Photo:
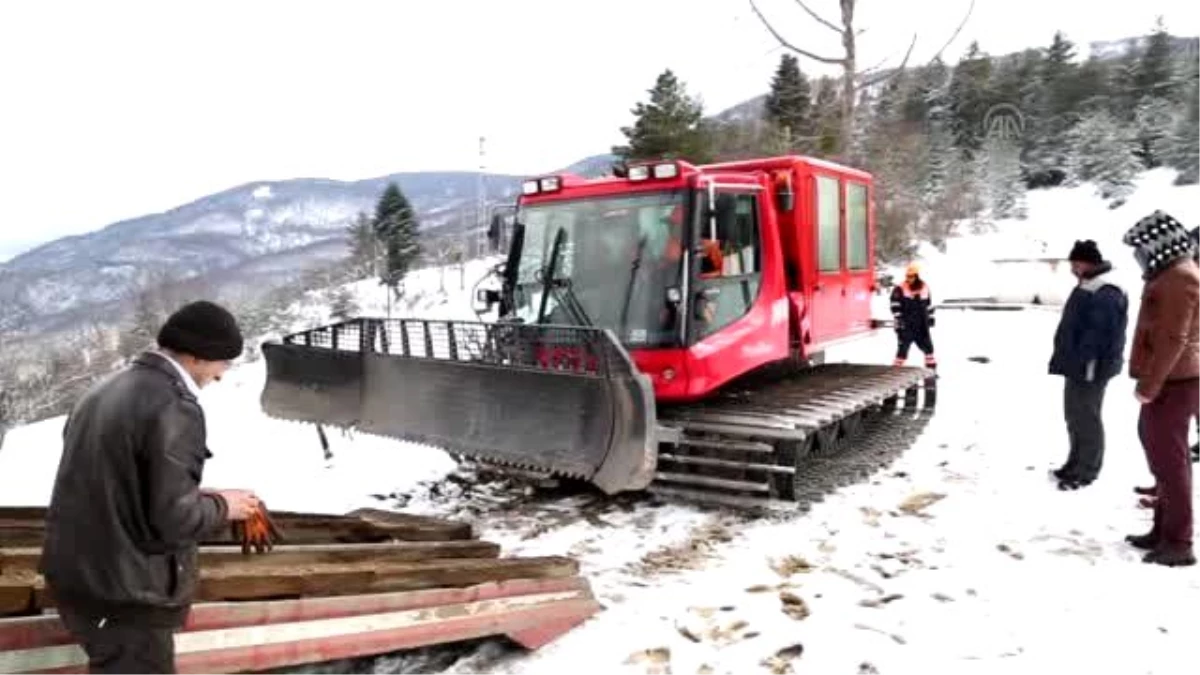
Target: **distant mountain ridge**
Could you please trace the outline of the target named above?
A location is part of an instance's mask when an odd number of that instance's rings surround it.
[[[473,216],[477,198],[478,171],[400,173],[355,181],[308,178],[248,183],[201,198],[165,212],[121,221],[93,232],[56,239],[0,264],[0,330],[30,333],[69,326],[99,315],[110,315],[149,279],[164,274],[176,278],[207,279],[215,293],[265,288],[282,283],[315,264],[334,260],[346,254],[345,230],[359,211],[373,212],[375,201],[389,180],[396,180],[414,205],[426,234],[462,230]],[[484,174],[487,205],[515,200],[523,175]],[[761,95],[709,116],[717,122],[740,122],[761,117],[765,95]],[[615,157],[599,153],[560,170],[594,177],[608,173]],[[1144,36],[1088,44],[1091,53],[1103,58],[1114,58],[1135,47]],[[1176,48],[1195,54],[1200,43],[1195,37],[1174,37]]]
[[[90,309],[99,310],[131,297],[147,279],[163,274],[176,278],[215,277],[215,289],[222,292],[238,286],[278,283],[315,263],[334,260],[346,254],[345,229],[360,211],[370,214],[388,181],[397,181],[414,206],[424,232],[461,229],[475,211],[479,173],[470,171],[400,173],[356,181],[308,178],[246,183],[160,213],[120,221],[93,232],[60,238],[18,255],[0,265],[0,332],[52,329],[77,320]],[[523,176],[484,173],[484,189],[488,204],[514,201]],[[612,157],[597,154],[562,170],[592,175],[606,172]]]

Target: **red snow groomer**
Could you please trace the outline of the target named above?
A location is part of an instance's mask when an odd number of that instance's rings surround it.
[[[499,308],[496,322],[360,318],[297,333],[263,345],[268,372],[261,405],[271,416],[356,430],[442,447],[453,453],[503,466],[584,479],[607,493],[646,490],[724,502],[794,501],[804,488],[800,470],[810,457],[838,452],[859,435],[869,417],[895,412],[903,394],[903,410],[917,409],[918,390],[925,388],[924,407],[932,407],[932,373],[922,368],[823,363],[826,348],[874,333],[870,304],[875,286],[873,179],[867,172],[807,157],[787,156],[699,166],[676,160],[629,165],[597,180],[559,174],[524,181],[505,263],[497,268],[501,289],[479,292],[481,314]]]

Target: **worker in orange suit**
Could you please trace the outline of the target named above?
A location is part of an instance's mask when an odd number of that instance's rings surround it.
[[[931,333],[935,322],[934,311],[929,285],[920,277],[920,268],[915,262],[907,267],[904,283],[895,286],[891,294],[890,303],[898,345],[894,366],[903,366],[906,362],[911,346],[915,343],[924,354],[924,361],[927,368],[936,369],[937,365]]]

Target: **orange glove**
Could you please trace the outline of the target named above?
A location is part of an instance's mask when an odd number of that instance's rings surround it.
[[[250,518],[243,521],[234,521],[231,525],[231,533],[234,540],[241,543],[243,555],[248,555],[252,548],[259,554],[272,550],[274,544],[282,540],[282,536],[269,514],[264,503],[260,503],[260,507]]]

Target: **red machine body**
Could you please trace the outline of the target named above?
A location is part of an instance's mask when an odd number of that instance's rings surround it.
[[[520,210],[556,202],[678,190],[688,194],[708,194],[710,186],[716,197],[733,196],[751,203],[751,222],[760,262],[754,269],[689,282],[720,291],[750,290],[751,303],[726,313],[728,320],[714,331],[692,336],[679,345],[662,349],[626,345],[638,369],[650,377],[656,398],[662,402],[686,402],[702,399],[734,379],[767,364],[792,358],[810,359],[834,344],[871,332],[871,299],[875,286],[875,222],[872,175],[863,171],[801,155],[696,166],[683,162],[649,163],[645,178],[612,177],[586,179],[571,175],[552,176],[553,189],[520,196]],[[671,166],[669,177],[655,178],[656,166]],[[703,228],[702,218],[692,220]]]

